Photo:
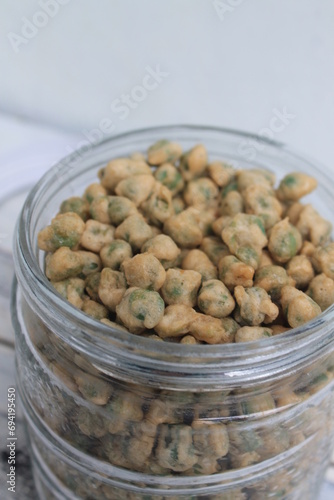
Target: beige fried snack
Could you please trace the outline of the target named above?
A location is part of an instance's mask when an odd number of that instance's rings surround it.
[[[261,254],[259,263],[258,268],[259,269],[266,266],[271,265],[273,265],[273,260],[270,254],[267,250],[263,250]]]
[[[186,189],[184,191],[184,199],[187,205],[195,207],[202,210],[217,206],[218,188],[215,183],[206,177],[201,178],[197,179],[188,182]]]
[[[100,300],[98,293],[98,288],[100,283],[101,277],[101,272],[94,272],[90,274],[89,274],[85,280],[85,290],[89,297],[96,301]]]
[[[148,149],[148,162],[152,165],[160,165],[167,162],[173,162],[179,159],[182,153],[182,149],[180,145],[176,143],[165,140],[159,140]]]
[[[144,243],[153,236],[152,229],[147,223],[142,215],[138,214],[139,215],[132,215],[126,218],[116,229],[114,235],[116,239],[122,239],[128,242],[135,251],[140,250]]]
[[[194,445],[198,454],[202,458],[207,457],[211,463],[215,457],[216,460],[223,457],[228,454],[229,446],[229,440],[227,427],[225,424],[219,423],[215,424],[215,422],[195,420],[192,424]]]
[[[201,283],[201,274],[192,270],[169,269],[166,274],[166,279],[161,290],[161,294],[166,304],[170,305],[175,304],[183,304],[192,307],[196,306],[197,298],[197,293]]]
[[[192,208],[189,208],[171,217],[164,223],[163,231],[173,239],[177,245],[183,248],[193,248],[198,246],[201,242],[203,238],[203,234],[201,230],[198,226],[198,222]]]
[[[270,228],[280,221],[283,210],[282,205],[277,199],[273,190],[262,184],[255,184],[247,187],[243,192],[246,213],[261,216],[266,229]]]
[[[85,281],[81,279],[77,278],[70,278],[65,280],[56,282],[52,282],[53,286],[57,291],[59,293],[73,305],[81,309],[83,302],[83,297],[85,289]]]
[[[219,262],[218,266],[219,274],[219,279],[231,290],[233,290],[235,286],[240,285],[247,287],[251,287],[253,284],[253,280],[255,269],[251,266],[246,264],[234,256],[229,255],[223,257]]]
[[[216,266],[212,263],[206,254],[200,250],[196,249],[192,249],[188,253],[182,261],[182,268],[186,270],[192,270],[196,271],[201,274],[203,281],[214,279],[217,277],[217,270]]]
[[[131,215],[137,214],[137,209],[133,201],[123,196],[108,196],[108,214],[111,224],[117,226],[122,223],[125,219]]]
[[[308,204],[302,208],[298,219],[296,223],[296,227],[300,232],[304,238],[309,237],[312,244],[316,246],[326,244],[329,238],[332,228],[332,224],[328,221],[319,215],[312,205]]]
[[[133,258],[125,260],[122,265],[122,269],[125,275],[126,280],[129,287],[138,287],[151,290],[159,290],[164,284],[166,277],[166,272],[157,258],[152,253],[142,253],[134,256]]]
[[[235,255],[240,260],[256,269],[258,266],[262,250],[266,246],[268,241],[263,224],[260,218],[254,215],[242,214],[237,214],[227,225],[222,232],[222,238],[224,242],[229,248],[231,253]]]
[[[206,168],[207,164],[207,153],[206,148],[200,144],[195,146],[181,157],[180,166],[180,171],[185,181],[189,181],[197,177],[200,177],[204,172]]]
[[[154,175],[157,181],[169,189],[173,197],[178,193],[183,190],[184,186],[184,181],[179,171],[173,164],[169,163],[164,163],[155,171]]]
[[[83,235],[85,228],[85,224],[81,217],[77,213],[71,212],[67,212],[62,214],[58,214],[52,221],[50,226],[48,226],[39,232],[38,237],[38,245],[40,249],[49,252],[53,252],[61,247],[67,247],[73,249],[79,244],[81,236]]]
[[[107,191],[101,184],[97,183],[92,183],[86,188],[84,193],[83,195],[83,199],[90,203],[96,198],[105,196],[108,194]]]
[[[124,326],[132,333],[140,333],[146,329],[151,329],[155,327],[163,317],[165,308],[163,300],[157,292],[143,289],[136,287],[130,287],[125,293],[120,303],[116,307],[117,316]]]
[[[283,201],[298,201],[302,197],[308,194],[314,190],[317,186],[317,181],[312,177],[300,172],[294,172],[296,173],[291,173],[285,176],[280,183],[277,193],[278,198]]]
[[[234,179],[235,175],[235,171],[232,165],[227,164],[222,162],[217,161],[209,164],[208,167],[208,174],[216,184],[220,187],[226,186],[228,184]]]
[[[179,337],[190,332],[190,325],[194,319],[196,315],[196,311],[189,306],[181,304],[175,304],[166,307],[164,315],[159,322],[155,327],[155,331],[157,332],[159,336],[163,338],[170,337]]]
[[[305,240],[301,249],[299,253],[302,255],[304,255],[310,258],[312,257],[316,249],[315,245],[309,241],[307,240]]]
[[[272,336],[272,329],[268,328],[256,326],[246,326],[241,328],[236,332],[235,339],[236,343],[253,341],[262,339],[267,338]]]
[[[123,261],[132,257],[133,253],[130,244],[123,240],[118,240],[116,239],[110,243],[103,246],[100,252],[100,255],[103,266],[116,270],[119,269]]]
[[[104,197],[99,197],[94,199],[90,205],[90,215],[92,219],[104,224],[111,224],[111,221],[109,213],[109,200],[110,200],[109,196],[102,196]]]
[[[297,288],[305,288],[310,282],[314,276],[314,271],[310,259],[304,255],[297,255],[290,260],[287,265],[286,269],[287,273],[295,282]]]
[[[78,276],[82,272],[84,264],[83,260],[80,254],[71,250],[68,246],[63,246],[55,251],[53,254],[48,254],[46,258],[46,263],[45,272],[47,277],[52,281],[61,281],[69,278]]]
[[[87,200],[83,198],[79,197],[72,197],[62,202],[62,203],[60,207],[60,213],[66,213],[70,212],[75,213],[80,216],[81,219],[85,221],[89,218],[89,204]]]
[[[108,318],[108,309],[103,305],[88,298],[88,299],[83,301],[82,311],[91,316],[95,319],[98,320]]]
[[[236,174],[237,176],[237,186],[239,191],[242,192],[246,189],[251,185],[262,185],[268,188],[272,188],[275,182],[275,175],[271,171],[263,169],[247,169],[243,170],[238,170]]]
[[[86,249],[96,253],[100,251],[103,246],[113,241],[114,237],[114,227],[110,225],[101,223],[97,221],[91,219],[86,222],[86,225],[84,231],[81,237],[80,244]]]
[[[222,239],[212,236],[206,236],[202,241],[200,248],[209,258],[215,266],[217,266],[221,258],[230,254],[228,247],[220,240]]]
[[[227,287],[219,280],[215,279],[204,281],[198,296],[198,300],[197,300],[199,309],[204,313],[219,318],[223,318],[229,315],[234,310],[235,302]]]
[[[93,252],[86,251],[82,250],[77,250],[76,252],[81,258],[81,259],[83,266],[81,273],[81,277],[85,278],[86,277],[90,274],[94,272],[99,271],[101,270],[102,264],[101,260],[99,256]]]
[[[315,268],[318,272],[326,274],[329,278],[334,279],[334,243],[330,243],[324,246],[316,248],[316,249],[312,255],[311,260]]]
[[[282,287],[281,296],[281,303],[288,322],[291,327],[295,328],[302,325],[321,314],[321,309],[318,304],[307,295],[301,291],[289,286]]]
[[[255,274],[255,278],[254,282],[255,286],[263,288],[271,297],[275,301],[279,300],[281,293],[282,288],[287,285],[294,286],[295,282],[292,277],[289,276],[287,272],[283,267],[276,265],[268,265],[261,268],[257,270]]]
[[[284,325],[279,325],[273,324],[275,325],[271,325],[270,328],[272,331],[272,335],[276,335],[282,333],[284,333],[290,330],[291,328],[283,326]]]
[[[296,227],[289,223],[288,218],[287,218],[275,224],[271,230],[268,244],[268,248],[273,258],[280,263],[285,263],[287,262],[298,253],[302,246],[302,236]]]
[[[179,472],[184,471],[192,467],[196,463],[197,459],[192,439],[192,430],[190,426],[184,425],[179,425],[159,424],[158,441],[155,454],[158,464],[163,467]]]
[[[168,235],[160,234],[146,241],[142,247],[140,252],[145,252],[153,254],[160,262],[165,269],[172,267],[176,259],[180,255],[181,251],[172,239]]]
[[[106,405],[112,393],[112,385],[109,383],[101,379],[84,372],[82,370],[78,370],[74,374],[74,378],[80,392],[84,397],[86,399],[97,405],[102,406]]]
[[[233,318],[229,316],[230,317],[221,318],[221,322],[225,330],[229,336],[230,340],[229,341],[234,343],[235,335],[240,326]]]
[[[102,186],[110,191],[113,191],[119,182],[128,177],[135,175],[152,175],[151,170],[149,166],[146,162],[140,159],[136,160],[129,158],[119,158],[110,161],[105,168],[102,169],[99,173],[99,178],[100,176]]]
[[[205,342],[209,344],[217,344],[229,342],[230,338],[229,332],[226,331],[224,327],[222,322],[217,318],[204,314],[197,313],[190,325],[190,332],[197,340]]]
[[[237,191],[231,191],[221,200],[220,207],[220,213],[223,215],[232,217],[238,214],[243,212],[244,208],[244,200],[241,194]]]
[[[313,278],[308,287],[306,294],[314,300],[320,307],[322,311],[323,311],[329,307],[334,303],[334,280],[322,273]]]
[[[214,223],[216,216],[217,211],[215,208],[211,208],[204,210],[198,208],[192,207],[191,208],[191,209],[195,217],[197,223],[201,231],[202,231],[203,237],[206,237],[212,235],[212,224]]]
[[[117,306],[121,301],[125,293],[126,289],[126,282],[124,274],[118,271],[113,270],[109,268],[104,268],[101,273],[98,281],[97,288],[97,293],[99,298],[106,307],[112,311],[115,311]]]
[[[263,288],[257,287],[245,288],[241,286],[237,286],[234,290],[234,296],[240,308],[240,316],[248,325],[257,326],[261,325],[262,323],[267,324],[273,322],[276,318],[278,316],[279,310],[277,306],[273,304],[268,294]]]
[[[183,199],[179,196],[172,198],[172,202],[175,215],[180,213],[185,209],[186,205]]]
[[[84,407],[80,407],[78,411],[76,418],[77,424],[82,433],[88,437],[92,436],[93,437],[100,438],[107,434],[108,430],[108,421],[101,416],[97,413],[92,413]]]
[[[215,234],[217,236],[221,239],[221,235],[224,228],[231,222],[233,217],[232,216],[222,215],[222,216],[218,218],[211,224],[212,230]]]
[[[288,217],[291,224],[296,225],[300,216],[301,211],[303,210],[304,206],[302,203],[298,202],[292,202],[292,203],[288,205],[285,211],[285,216]]]
[[[146,153],[139,151],[129,152],[129,157],[111,159],[99,172],[100,183],[92,183],[81,193],[72,195],[61,203],[58,215],[38,234],[38,247],[45,252],[45,274],[62,297],[97,320],[151,339],[192,345],[247,341],[281,333],[303,324],[327,309],[334,301],[334,243],[330,240],[332,224],[321,216],[311,204],[302,204],[299,199],[316,189],[317,181],[305,173],[294,172],[285,176],[275,189],[275,174],[265,168],[249,168],[237,170],[222,159],[209,160],[205,145],[197,144],[183,153],[180,144],[164,139],[153,144]],[[203,471],[210,473],[221,471],[221,465],[203,454],[187,471],[189,475]],[[125,455],[117,442],[120,463],[135,464],[140,468],[140,460]],[[141,433],[131,435],[133,446],[140,451],[144,445]],[[155,449],[150,441],[148,448],[152,454]],[[156,471],[167,469],[156,463]]]
[[[158,182],[155,182],[154,186],[146,202],[143,203],[142,207],[145,214],[152,224],[159,226],[159,227],[173,215],[174,215],[174,209],[172,197],[172,194],[169,189],[165,186]]]
[[[136,207],[140,206],[149,196],[154,187],[155,181],[154,177],[151,175],[147,175],[137,175],[128,177],[124,179],[118,183],[115,189],[115,193],[120,196],[130,199],[134,203]]]
[[[180,341],[180,344],[193,345],[201,344],[200,343],[196,338],[191,335],[187,334],[189,335],[185,335]]]

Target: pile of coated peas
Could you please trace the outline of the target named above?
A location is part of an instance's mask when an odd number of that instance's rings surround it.
[[[272,336],[302,325],[318,315],[334,303],[334,243],[330,240],[332,225],[309,204],[301,204],[300,199],[315,189],[318,184],[315,179],[303,173],[297,172],[286,175],[275,190],[275,177],[272,172],[262,169],[237,170],[227,163],[219,161],[209,162],[206,148],[200,144],[184,153],[178,144],[161,139],[147,150],[147,158],[140,153],[111,160],[99,173],[100,183],[89,184],[82,197],[72,197],[61,203],[60,212],[38,235],[38,247],[46,253],[45,273],[58,293],[83,312],[108,325],[154,339],[191,344],[215,344],[250,341]]]

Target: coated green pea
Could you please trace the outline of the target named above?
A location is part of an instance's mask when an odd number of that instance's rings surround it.
[[[236,343],[242,342],[246,342],[260,340],[267,338],[272,336],[272,329],[268,328],[256,326],[246,326],[241,328],[236,332],[235,339]]]
[[[174,197],[178,193],[183,190],[184,186],[184,181],[180,173],[177,168],[173,165],[169,163],[165,163],[156,170],[154,174],[156,180],[168,188],[171,192]]]
[[[108,267],[115,270],[119,270],[121,265],[123,261],[133,256],[132,249],[129,243],[123,240],[114,240],[114,241],[102,247],[100,254],[101,260],[104,267]]]
[[[198,308],[204,313],[219,318],[227,317],[233,310],[235,306],[235,301],[227,288],[221,281],[214,279],[204,282],[198,295]]]
[[[89,204],[85,199],[78,197],[72,197],[68,199],[64,201],[63,201],[60,207],[60,213],[64,213],[71,212],[75,213],[78,215],[85,221],[89,218]]]
[[[178,159],[179,159],[182,153],[182,149],[180,145],[176,143],[165,140],[159,140],[148,149],[148,162],[152,165],[160,165],[167,162],[173,162]]]
[[[254,215],[242,214],[237,214],[225,227],[222,232],[222,238],[224,242],[229,248],[230,252],[236,256],[240,260],[256,269],[258,266],[262,250],[266,246],[268,242],[263,224],[260,218]]]
[[[287,262],[298,253],[302,246],[302,237],[297,228],[290,224],[288,218],[287,218],[277,223],[272,229],[269,237],[268,248],[271,254],[276,261],[281,263],[285,263]]]
[[[197,293],[201,283],[201,274],[192,270],[169,269],[166,274],[166,279],[162,287],[161,292],[163,298],[166,304],[170,305],[173,304],[183,304],[192,307],[196,306],[197,298]]]
[[[124,326],[134,333],[139,333],[146,329],[151,329],[155,327],[163,317],[164,311],[164,302],[157,292],[133,287],[127,290],[118,306],[116,308],[116,312],[118,317]]]
[[[284,177],[280,183],[277,193],[278,198],[282,200],[292,201],[296,201],[307,194],[311,192],[315,189],[317,185],[317,181],[312,177],[306,174],[298,172],[294,172],[289,174]]]
[[[73,212],[65,212],[67,213],[59,214],[52,220],[51,225],[41,230],[38,235],[38,245],[40,249],[49,252],[53,252],[61,247],[67,247],[73,249],[78,245],[85,229],[85,224],[80,216]]]
[[[77,253],[73,251],[68,247],[64,246],[57,250],[52,254],[47,255],[46,260],[46,276],[52,281],[61,281],[69,278],[78,276],[82,272],[83,266],[83,261],[81,256]]]

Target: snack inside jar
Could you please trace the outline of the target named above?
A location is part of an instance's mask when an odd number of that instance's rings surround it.
[[[156,353],[162,344],[167,347],[170,363],[162,381],[156,364],[145,382],[143,374],[136,379],[131,371],[98,361],[77,342],[68,342],[65,335],[41,315],[34,314],[28,301],[21,306],[27,338],[22,340],[18,355],[22,361],[20,380],[28,395],[26,403],[51,431],[75,450],[120,469],[154,477],[157,484],[164,485],[164,478],[207,478],[197,493],[176,493],[175,498],[264,498],[269,492],[279,498],[296,498],[303,488],[301,477],[308,473],[310,457],[316,447],[320,463],[330,452],[327,437],[331,433],[329,414],[334,361],[331,348],[321,352],[321,363],[311,355],[295,362],[294,369],[278,368],[280,357],[273,347],[286,337],[286,350],[294,348],[293,329],[304,327],[334,303],[333,246],[331,239],[331,223],[303,198],[316,189],[316,177],[296,171],[285,175],[276,182],[274,173],[261,167],[236,168],[223,158],[211,160],[204,144],[194,144],[185,151],[175,141],[159,140],[144,153],[131,153],[128,157],[112,158],[100,169],[97,181],[88,185],[79,195],[62,200],[57,214],[38,233],[38,244],[45,256],[45,273],[59,304],[66,302],[73,315],[80,315],[80,329],[93,324],[99,342],[99,323],[104,336],[110,337],[111,349],[118,334],[126,336],[128,349],[141,354],[145,344]],[[83,484],[79,472],[60,465],[52,473],[81,498],[89,498],[94,488],[96,498],[165,498],[165,492],[145,497],[148,492],[123,493],[105,484],[102,475],[96,485],[88,476]],[[226,349],[227,358],[241,345],[239,371],[226,364],[224,383],[218,378],[200,387],[195,381],[213,368],[215,349]],[[32,439],[52,471],[53,457],[37,436]],[[224,484],[224,476],[236,472],[245,474],[243,481]],[[323,467],[315,476],[304,492],[315,491],[323,474]],[[270,352],[260,368],[256,350],[258,346]],[[255,362],[259,373],[240,383],[247,370]],[[173,373],[181,356],[190,359],[188,367],[178,366],[179,373]],[[249,472],[255,465],[264,473],[261,481]],[[206,351],[213,355],[205,369]],[[147,375],[153,365],[147,360]]]

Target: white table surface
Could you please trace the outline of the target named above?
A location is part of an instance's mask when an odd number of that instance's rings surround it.
[[[6,115],[0,115],[0,184],[7,181],[11,182],[11,174],[24,165],[31,178],[34,179],[67,153],[68,148],[74,146],[79,138],[75,135],[63,133],[53,129]],[[5,284],[0,290],[0,423],[1,429],[6,429],[7,402],[6,393],[8,386],[15,386],[14,345],[14,335],[10,320],[9,303],[9,291]],[[18,410],[17,420],[18,436],[18,452],[17,497],[21,500],[33,500],[37,498],[33,485],[25,437],[23,432],[22,415]],[[9,200],[4,204],[0,204],[0,248],[10,248],[10,243],[13,231],[13,222],[19,213],[24,197],[22,193],[13,200]],[[7,491],[6,479],[7,469],[7,459],[5,453],[5,444],[2,436],[0,452],[0,500],[7,500],[12,499],[13,495]],[[313,500],[334,500],[334,457],[333,455],[333,467],[328,470],[319,498]],[[9,266],[7,274],[9,278],[12,272]],[[8,263],[10,258],[8,251]]]

